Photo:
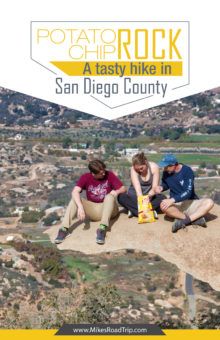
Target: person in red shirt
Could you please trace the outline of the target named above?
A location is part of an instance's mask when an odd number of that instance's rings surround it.
[[[69,229],[73,223],[73,221],[76,217],[83,222],[86,216],[90,218],[93,221],[100,221],[100,225],[97,231],[96,242],[99,244],[104,244],[105,240],[106,232],[110,219],[115,217],[118,213],[117,196],[120,194],[125,192],[126,190],[123,184],[120,180],[112,171],[106,170],[106,165],[100,160],[92,160],[88,166],[90,172],[82,175],[78,180],[72,192],[72,198],[65,213],[62,225],[55,240],[55,243],[61,243],[69,233]],[[81,198],[80,194],[84,189],[86,192],[87,199]]]

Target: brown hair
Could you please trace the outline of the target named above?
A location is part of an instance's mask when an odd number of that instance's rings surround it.
[[[132,163],[133,167],[135,165],[144,165],[148,163],[147,157],[145,156],[144,152],[142,152],[135,154],[132,158]]]
[[[106,169],[106,165],[101,160],[95,159],[91,161],[90,160],[88,167],[91,173],[92,172],[94,174],[98,174],[101,170],[105,170]]]

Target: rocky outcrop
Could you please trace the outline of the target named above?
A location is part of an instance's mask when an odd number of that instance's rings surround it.
[[[207,282],[216,290],[220,290],[220,206],[215,205],[209,216],[207,216],[208,222],[208,228],[195,227],[191,226],[179,231],[175,235],[171,231],[171,222],[164,219],[164,215],[159,215],[158,221],[148,224],[138,224],[136,218],[128,219],[127,215],[122,213],[111,223],[111,229],[107,234],[105,245],[97,245],[95,241],[96,231],[98,224],[97,222],[91,222],[79,224],[58,248],[61,249],[69,249],[82,252],[86,254],[97,254],[103,252],[112,252],[123,249],[134,249],[151,253],[157,254],[166,260],[176,265],[179,269],[192,275],[198,279]],[[46,231],[53,242],[57,234],[59,226],[53,226]]]

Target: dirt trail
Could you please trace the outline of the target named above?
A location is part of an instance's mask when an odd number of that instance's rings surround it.
[[[39,164],[34,164],[30,167],[28,177],[21,177],[15,180],[6,181],[4,184],[5,185],[14,185],[18,186],[25,183],[39,179],[38,178],[38,176],[37,171],[41,171],[45,169],[49,170],[50,168],[53,169],[54,167],[54,166],[48,163],[37,163]]]

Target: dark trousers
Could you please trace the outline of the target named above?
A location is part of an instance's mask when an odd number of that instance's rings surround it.
[[[137,197],[136,195],[132,195],[132,196],[126,193],[123,193],[118,195],[118,201],[120,204],[122,206],[128,210],[132,212],[133,215],[137,217],[138,215],[138,208]],[[163,194],[158,194],[154,196],[153,196],[150,201],[152,205],[153,210],[156,210],[157,212],[161,212],[160,207],[161,202],[166,198]]]

